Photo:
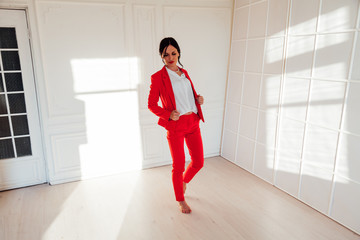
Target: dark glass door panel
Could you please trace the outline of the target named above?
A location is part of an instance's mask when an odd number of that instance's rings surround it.
[[[4,27],[0,27],[0,110],[0,159],[7,159],[32,155],[31,142],[26,108],[25,95],[19,55],[15,28]]]

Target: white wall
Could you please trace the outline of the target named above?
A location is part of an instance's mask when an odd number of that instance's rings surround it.
[[[42,0],[15,0],[1,2],[0,7],[27,9],[32,46],[38,96],[49,180],[53,184],[172,163],[166,139],[166,131],[157,124],[157,117],[146,108],[151,74],[160,69],[163,65],[158,54],[158,44],[163,37],[172,36],[177,39],[182,50],[182,62],[189,73],[198,92],[205,97],[204,112],[206,123],[201,125],[206,156],[220,155],[220,146],[226,86],[227,66],[230,46],[231,22],[233,2],[229,0],[206,1],[144,0],[84,0],[64,1]]]
[[[274,0],[262,1],[236,0],[234,11],[230,66],[228,82],[222,148],[222,156],[288,193],[360,234],[360,167],[359,163],[360,153],[360,111],[360,67],[359,1],[355,0],[338,1],[334,0]]]

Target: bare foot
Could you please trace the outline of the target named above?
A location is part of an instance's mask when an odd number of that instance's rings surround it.
[[[187,214],[191,213],[191,209],[187,204],[185,201],[179,201],[179,204],[181,212]]]
[[[186,184],[187,183],[183,182],[183,192],[185,195],[186,188]]]

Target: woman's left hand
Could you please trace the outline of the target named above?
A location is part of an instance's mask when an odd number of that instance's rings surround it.
[[[203,96],[199,95],[197,97],[197,101],[201,106],[204,102],[204,100]]]

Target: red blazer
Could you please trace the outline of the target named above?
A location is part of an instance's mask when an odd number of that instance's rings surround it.
[[[171,122],[175,122],[169,119],[172,111],[176,109],[176,105],[175,98],[171,82],[165,66],[163,68],[151,76],[151,83],[150,90],[148,98],[148,106],[149,110],[159,117],[158,125],[165,127],[168,131],[171,127]],[[199,118],[204,122],[203,114],[199,103],[196,101],[197,95],[192,82],[186,70],[182,69],[181,70],[190,81],[194,96],[194,100],[197,107]],[[161,100],[162,107],[158,106],[159,96]]]

